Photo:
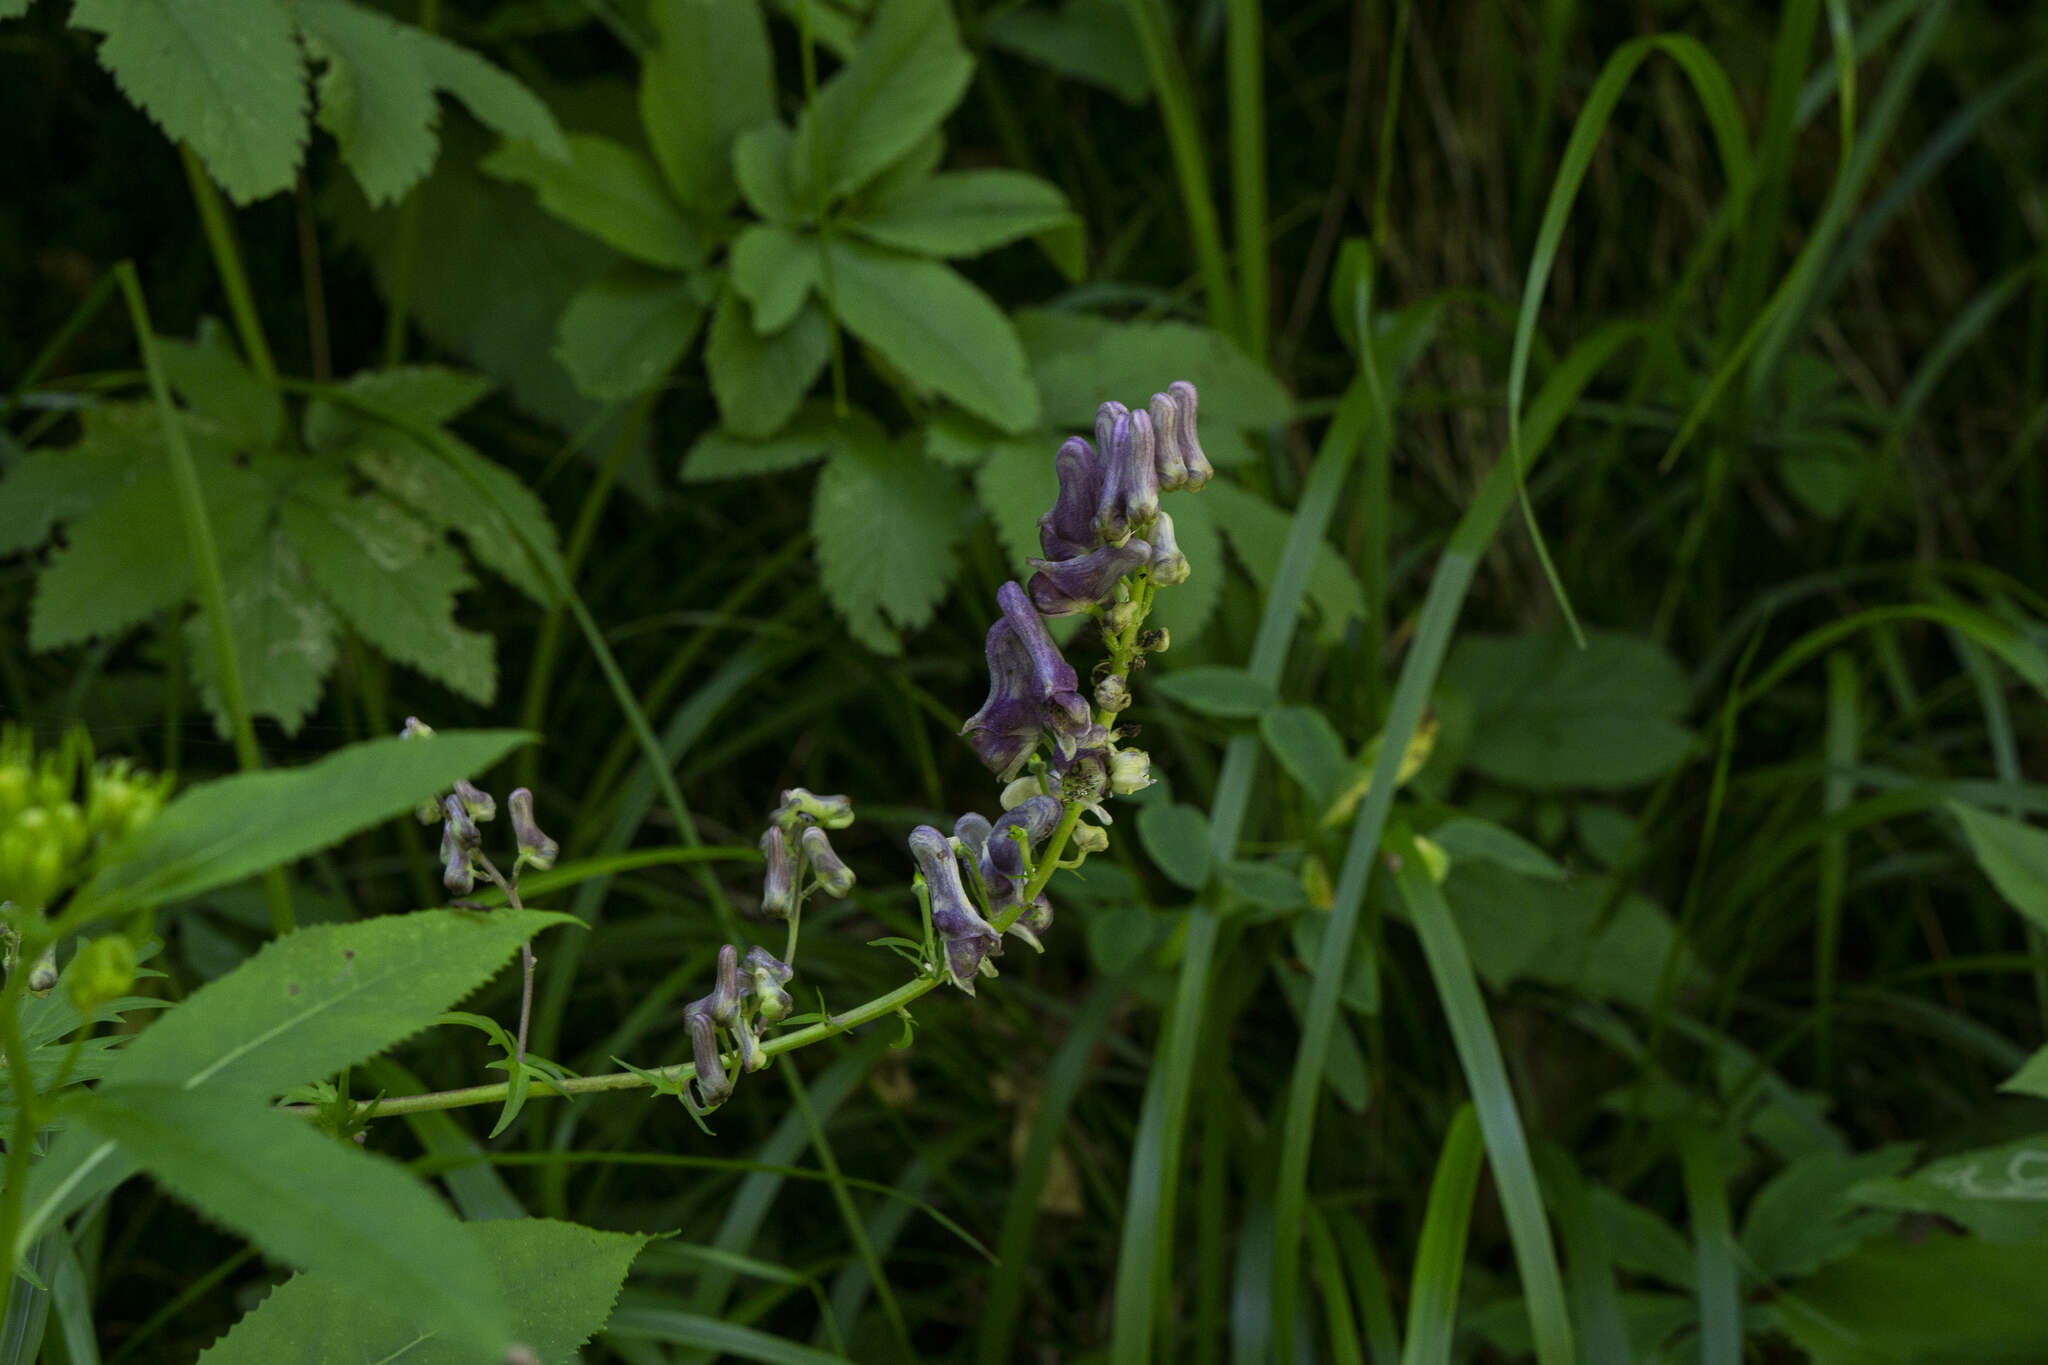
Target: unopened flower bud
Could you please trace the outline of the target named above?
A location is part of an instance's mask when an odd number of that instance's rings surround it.
[[[53,944],[44,950],[32,967],[26,984],[29,993],[39,997],[47,996],[58,982],[59,972],[56,955],[56,948]]]
[[[474,850],[464,846],[453,821],[444,826],[440,852],[444,867],[443,884],[451,894],[459,896],[468,895],[474,888]]]
[[[1120,601],[1106,608],[1101,617],[1101,628],[1106,640],[1113,643],[1128,630],[1137,617],[1138,607],[1135,601]]]
[[[999,798],[999,803],[1004,810],[1012,809],[1023,802],[1044,793],[1044,785],[1037,776],[1024,776],[1016,779],[1005,786]]]
[[[804,829],[801,836],[802,849],[807,857],[821,889],[834,898],[844,898],[855,884],[855,875],[841,860],[831,845],[827,831],[823,826],[811,826]]]
[[[1139,649],[1151,653],[1164,653],[1170,648],[1170,633],[1166,627],[1157,627],[1141,632],[1137,641]]]
[[[1094,697],[1097,707],[1106,712],[1116,714],[1128,709],[1133,700],[1127,684],[1121,676],[1111,673],[1106,675],[1095,684]]]
[[[1147,532],[1152,550],[1150,561],[1150,575],[1154,582],[1169,586],[1185,582],[1191,573],[1189,563],[1178,547],[1171,515],[1161,511]]]
[[[1109,767],[1109,789],[1113,794],[1125,796],[1131,795],[1148,787],[1153,780],[1150,774],[1149,757],[1143,750],[1123,749],[1111,756]]]
[[[777,919],[787,920],[795,909],[795,860],[789,847],[786,834],[780,825],[771,825],[761,838],[760,845],[766,864],[761,904],[764,914]]]
[[[414,716],[407,716],[399,736],[403,740],[408,740],[422,738],[431,738],[435,733],[432,728]]]
[[[1071,837],[1071,842],[1077,851],[1087,854],[1105,852],[1109,846],[1109,839],[1106,831],[1099,826],[1085,822],[1077,823]]]
[[[514,790],[508,798],[510,818],[518,850],[517,861],[519,865],[530,865],[542,871],[552,868],[559,854],[558,843],[541,831],[534,819],[532,794],[529,789],[521,787]]]
[[[739,974],[739,955],[735,946],[729,943],[721,946],[718,955],[714,992],[695,1003],[705,1009],[716,1023],[722,1026],[729,1026],[738,1018],[743,997]]]
[[[1159,486],[1163,492],[1178,489],[1200,490],[1213,475],[1213,468],[1202,451],[1197,434],[1198,397],[1195,385],[1183,380],[1170,384],[1167,392],[1153,395],[1149,410],[1156,432],[1155,456]]]
[[[1141,529],[1160,514],[1159,488],[1155,458],[1155,427],[1150,415],[1142,409],[1131,413],[1130,437],[1126,454],[1126,476],[1124,492],[1125,512],[1132,527]]]
[[[1451,868],[1450,854],[1440,845],[1425,836],[1416,836],[1415,844],[1425,869],[1432,882],[1440,886],[1446,881]]]
[[[742,962],[742,970],[751,979],[751,991],[758,1005],[759,1018],[767,1022],[775,1022],[787,1016],[793,1005],[785,986],[793,974],[793,968],[770,954],[758,945],[749,948]]]
[[[761,1069],[766,1060],[758,1037],[743,1014],[736,1016],[730,1025],[730,1030],[735,1040],[742,1070],[747,1073],[753,1073]]]
[[[717,1039],[717,1025],[708,1012],[693,1005],[685,1010],[685,1024],[691,1038],[696,1087],[705,1110],[716,1109],[730,1098],[731,1082],[725,1071]]]
[[[114,934],[92,940],[81,947],[73,962],[67,985],[67,993],[81,1016],[89,1016],[102,1005],[126,995],[133,985],[136,973],[136,952],[126,935]]]
[[[458,798],[466,812],[474,822],[480,823],[493,821],[497,812],[497,806],[494,797],[466,780],[457,780],[453,785],[453,794]]]
[[[1099,406],[1095,424],[1096,446],[1099,454],[1102,476],[1097,505],[1090,524],[1097,544],[1119,544],[1131,533],[1125,498],[1129,475],[1129,454],[1131,443],[1131,413],[1120,403],[1108,401]]]
[[[843,829],[851,825],[855,818],[850,798],[842,794],[818,795],[800,787],[783,791],[781,804],[776,813],[778,818],[788,815],[802,816],[829,830]]]

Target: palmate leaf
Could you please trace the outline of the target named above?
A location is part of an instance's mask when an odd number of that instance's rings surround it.
[[[955,475],[927,461],[910,441],[891,444],[853,443],[838,452],[819,477],[813,505],[813,526],[822,585],[854,637],[881,654],[900,653],[897,629],[914,629],[926,623],[954,577],[965,499]],[[878,528],[894,528],[894,533],[877,535]]]
[[[567,916],[505,910],[492,913],[435,911],[306,928],[272,942],[231,972],[196,992],[135,1038],[106,1069],[111,1086],[176,1088],[197,1093],[265,1097],[377,1054],[418,1032],[502,967],[519,943]],[[22,1243],[135,1171],[110,1141],[67,1128],[32,1171],[26,1197]],[[441,754],[440,785],[453,780],[447,754]],[[475,746],[457,743],[455,753],[475,755]],[[437,746],[453,736],[412,743]],[[233,819],[232,807],[216,819]]]
[[[671,0],[650,10],[660,41],[644,58],[639,98],[642,120],[653,155],[676,199],[700,213],[715,214],[730,208],[738,194],[731,153],[733,139],[743,130],[775,116],[772,57],[761,7],[718,0]]]
[[[275,444],[284,432],[285,412],[283,399],[274,386],[263,382],[245,366],[216,320],[202,319],[195,341],[158,337],[156,345],[170,385],[186,408],[215,421],[224,437],[245,449],[265,449]]]
[[[570,302],[557,327],[556,354],[583,392],[599,399],[622,399],[642,393],[663,381],[688,350],[702,327],[705,309],[692,279],[627,265],[586,286]]]
[[[459,1231],[487,1268],[511,1314],[512,1336],[545,1362],[567,1361],[608,1319],[627,1271],[649,1238],[642,1234],[611,1232],[546,1219],[526,1218],[466,1224]],[[408,1303],[366,1299],[350,1292],[343,1278],[322,1271],[298,1275],[274,1291],[198,1358],[202,1365],[330,1365],[333,1347],[345,1342],[351,1359],[401,1362],[405,1365],[471,1365],[476,1357],[451,1342],[424,1336],[421,1315]]]
[[[1220,529],[1237,557],[1262,590],[1268,589],[1277,571],[1291,522],[1289,514],[1228,479],[1216,479],[1187,501],[1198,503]],[[1308,594],[1318,611],[1318,634],[1331,642],[1341,637],[1348,623],[1364,613],[1363,591],[1347,562],[1325,541],[1317,545],[1308,583]],[[1178,536],[1191,563],[1198,563],[1185,534]],[[1176,505],[1167,503],[1179,529],[1182,516]],[[1203,415],[1206,419],[1207,397],[1203,394]],[[1206,447],[1209,432],[1205,429],[1201,435]]]
[[[341,1144],[305,1120],[273,1109],[256,1097],[177,1087],[105,1084],[70,1111],[82,1134],[113,1145],[121,1158],[140,1166],[182,1201],[249,1239],[276,1261],[330,1276],[357,1297],[405,1304],[428,1335],[447,1335],[475,1357],[490,1358],[511,1343],[510,1311],[483,1258],[454,1215],[418,1180],[393,1161]]]
[[[790,147],[789,170],[799,202],[842,196],[860,188],[911,149],[944,119],[965,93],[974,63],[960,42],[947,0],[883,0],[846,66],[825,84],[801,118]],[[823,176],[823,187],[811,187],[814,154]]]
[[[830,404],[822,400],[805,405],[796,418],[775,436],[757,441],[741,438],[721,428],[710,431],[696,441],[686,455],[679,475],[684,482],[698,482],[778,472],[855,447],[873,449],[887,442],[885,434],[873,418],[859,409],[850,409],[844,417],[835,414]]]
[[[735,240],[730,253],[731,278],[736,289],[752,305],[752,320],[757,332],[765,336],[780,331],[790,323],[821,280],[822,260],[817,239],[779,226],[759,225],[746,228]]]
[[[769,336],[756,335],[745,300],[728,287],[716,305],[706,343],[705,358],[710,385],[725,428],[736,435],[753,439],[765,438],[782,429],[829,361],[831,328],[816,304],[806,306],[787,327]]]
[[[376,649],[480,703],[489,704],[496,691],[495,643],[489,635],[459,627],[454,619],[457,595],[475,584],[457,551],[436,531],[379,494],[351,495],[343,479],[333,478],[303,480],[282,508],[281,527],[302,559],[310,581],[353,630]]]
[[[1040,416],[1039,396],[1027,372],[1025,356],[1014,327],[999,307],[957,272],[937,261],[880,250],[855,241],[835,238],[831,244],[834,302],[845,325],[911,381],[944,396],[1006,432],[1019,432],[1036,425]]]
[[[579,133],[568,138],[569,158],[553,159],[531,144],[507,143],[480,163],[487,174],[532,187],[546,210],[635,260],[657,267],[680,269],[696,266],[705,259],[705,245],[673,199],[657,168],[640,152],[601,136]]]
[[[340,388],[382,409],[427,427],[439,427],[451,422],[486,397],[494,386],[487,377],[445,366],[417,365],[361,372],[340,383]],[[333,450],[379,426],[378,422],[319,398],[307,405],[303,432],[309,449],[324,452]]]
[[[460,533],[473,558],[543,605],[555,599],[547,566],[536,563],[526,547],[532,541],[550,558],[558,558],[558,539],[542,503],[521,479],[451,437],[444,451],[431,450],[387,426],[356,441],[349,453],[356,469],[431,525]],[[479,496],[475,486],[488,488],[490,498]]]
[[[1036,233],[1074,224],[1079,220],[1062,192],[1049,182],[1020,171],[993,169],[944,173],[920,179],[846,217],[846,228],[879,245],[933,256],[956,257],[976,255]]]
[[[313,589],[297,550],[281,528],[269,527],[237,555],[223,558],[225,600],[248,712],[273,719],[288,736],[296,733],[317,705],[337,652],[337,624],[332,611]],[[222,739],[232,736],[233,722],[219,690],[218,662],[209,625],[203,614],[196,614],[184,625],[189,664]],[[261,516],[265,525],[271,520],[268,507]]]
[[[289,188],[302,157],[309,133],[303,55],[294,32],[291,10],[279,0],[76,0],[70,23],[106,35],[96,55],[127,97],[160,126],[171,141],[188,143],[231,199],[243,205]]]

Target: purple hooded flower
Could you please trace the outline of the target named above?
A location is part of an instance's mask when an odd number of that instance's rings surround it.
[[[795,909],[795,860],[789,847],[788,839],[780,825],[770,825],[758,843],[767,863],[761,900],[763,913],[773,918],[787,920]]]
[[[1159,514],[1159,486],[1156,456],[1155,424],[1147,411],[1139,410],[1131,415],[1128,445],[1121,451],[1126,469],[1123,491],[1123,506],[1129,522],[1140,529]]]
[[[1104,546],[1066,560],[1027,559],[1027,563],[1035,570],[1028,582],[1030,599],[1039,612],[1047,618],[1078,614],[1110,599],[1119,580],[1156,559],[1154,547],[1146,541],[1132,538],[1119,545]]]
[[[1169,514],[1161,511],[1147,534],[1151,537],[1150,552],[1150,571],[1153,581],[1168,586],[1184,583],[1190,574],[1189,563],[1177,545],[1173,522]]]
[[[1026,861],[1024,849],[1011,832],[1020,829],[1033,850],[1050,834],[1062,815],[1062,806],[1059,800],[1046,794],[1031,797],[1005,813],[992,824],[980,860],[980,872],[993,910],[1019,904],[1023,892]]]
[[[1053,921],[1053,909],[1042,892],[1006,931],[1022,939],[1038,951],[1044,951],[1041,939],[1049,930]]]
[[[1094,548],[1097,542],[1091,523],[1101,493],[1102,469],[1096,452],[1084,438],[1074,437],[1063,442],[1054,459],[1060,487],[1053,507],[1038,519],[1042,549],[1048,558],[1058,560],[1082,554]]]
[[[1129,519],[1125,501],[1131,441],[1131,413],[1122,404],[1110,400],[1099,407],[1095,425],[1096,444],[1099,455],[1101,478],[1097,502],[1091,524],[1096,543],[1120,543],[1129,533]]]
[[[702,1101],[701,1106],[692,1106],[706,1111],[717,1108],[730,1098],[732,1087],[723,1065],[717,1038],[717,1025],[708,1012],[694,1005],[685,1009],[685,1024],[691,1038],[695,1072],[695,1082]]]
[[[522,787],[511,792],[508,801],[511,822],[518,850],[517,859],[520,865],[530,865],[544,871],[551,869],[560,852],[557,842],[540,830],[533,816],[533,798],[530,790]]]
[[[970,995],[974,994],[974,981],[985,958],[1001,951],[1001,936],[982,918],[966,894],[955,855],[946,836],[930,826],[918,826],[909,836],[909,847],[925,883],[930,901],[933,930],[941,937],[948,980]]]
[[[1160,491],[1200,490],[1213,475],[1213,469],[1201,448],[1196,430],[1198,402],[1197,392],[1193,383],[1183,380],[1170,384],[1167,391],[1153,395],[1150,406],[1150,415],[1156,431],[1155,459]]]
[[[986,651],[992,685],[986,704],[962,727],[984,764],[1007,781],[1037,746],[1042,729],[1050,728],[1061,752],[1072,752],[1078,734],[1085,733],[1093,720],[1087,703],[1078,690],[1078,679],[1020,586],[1010,580],[997,593],[1003,614],[987,634]]]
[[[742,970],[751,980],[750,990],[758,1004],[758,1012],[761,1019],[771,1023],[786,1017],[793,1005],[785,986],[793,974],[793,968],[770,954],[762,947],[754,946],[749,948],[741,964]]]

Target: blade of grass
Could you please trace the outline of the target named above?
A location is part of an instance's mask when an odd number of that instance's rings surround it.
[[[1701,1365],[1742,1365],[1743,1330],[1738,1274],[1734,1259],[1734,1241],[1725,1176],[1715,1130],[1700,1122],[1688,1123],[1679,1136],[1679,1155],[1694,1237]]]
[[[1310,1000],[1290,1081],[1275,1201],[1274,1293],[1277,1331],[1291,1331],[1292,1295],[1307,1167],[1318,1097],[1367,881],[1392,806],[1397,773],[1441,669],[1465,594],[1520,485],[1520,468],[1505,454],[1489,473],[1473,503],[1460,520],[1434,572],[1388,712],[1372,782],[1358,813],[1315,966]],[[1534,464],[1584,388],[1623,344],[1643,334],[1637,323],[1611,323],[1585,338],[1564,358],[1531,405],[1526,459]]]
[[[1240,290],[1240,340],[1251,358],[1264,364],[1268,351],[1269,271],[1267,256],[1267,185],[1263,104],[1261,10],[1257,0],[1227,0],[1226,60],[1235,242]]]
[[[1447,1131],[1441,1148],[1418,1241],[1411,1284],[1402,1365],[1448,1365],[1457,1322],[1460,1286],[1473,1204],[1477,1189],[1483,1152],[1478,1121],[1472,1103],[1461,1105]]]
[[[1350,1269],[1352,1283],[1364,1322],[1365,1339],[1373,1365],[1398,1365],[1401,1355],[1400,1331],[1393,1307],[1389,1285],[1363,1219],[1347,1212],[1332,1212],[1331,1222]]]
[[[1613,1257],[1605,1232],[1584,1182],[1566,1151],[1551,1142],[1538,1145],[1534,1156],[1542,1184],[1558,1217],[1560,1237],[1566,1250],[1566,1283],[1575,1321],[1580,1329],[1579,1344],[1589,1365],[1628,1365],[1632,1358],[1621,1308]]]
[[[1024,1151],[1012,1178],[996,1251],[1003,1271],[994,1277],[982,1314],[977,1357],[985,1365],[1004,1365],[1015,1357],[1015,1333],[1026,1282],[1026,1271],[1036,1233],[1040,1200],[1072,1108],[1112,1010],[1122,993],[1121,982],[1105,981],[1097,984],[1044,1072],[1044,1084]]]
[[[1319,1284],[1329,1342],[1328,1358],[1340,1365],[1365,1365],[1361,1335],[1353,1312],[1344,1269],[1333,1234],[1320,1211],[1311,1206],[1306,1226],[1312,1264]]]
[[[1430,875],[1416,839],[1399,824],[1389,834],[1396,884],[1420,941],[1472,1097],[1521,1280],[1538,1360],[1544,1365],[1569,1365],[1576,1358],[1564,1287],[1528,1145],[1500,1050],[1468,955],[1447,903]]]
[[[1834,1071],[1832,1016],[1839,949],[1842,903],[1847,874],[1847,832],[1831,832],[1822,839],[1818,852],[1815,939],[1815,1040],[1817,1069],[1823,1088],[1831,1091]],[[1836,817],[1848,808],[1857,790],[1853,772],[1858,763],[1862,740],[1860,685],[1853,658],[1839,649],[1827,655],[1827,723],[1824,754],[1827,772],[1823,781],[1822,808],[1824,817]]]
[[[196,154],[185,144],[179,143],[180,156],[199,216],[247,361],[258,378],[269,384],[276,384],[279,374],[259,318],[225,204]]]
[[[1573,204],[1615,107],[1638,67],[1659,51],[1676,62],[1692,84],[1707,117],[1718,148],[1730,202],[1741,203],[1748,199],[1752,178],[1750,156],[1738,104],[1723,68],[1699,42],[1683,35],[1654,35],[1626,42],[1605,63],[1574,126],[1552,187],[1531,259],[1516,324],[1505,398],[1509,431],[1509,459],[1515,473],[1517,500],[1545,576],[1576,641],[1583,647],[1585,638],[1548,550],[1525,486],[1521,409],[1537,319]]]

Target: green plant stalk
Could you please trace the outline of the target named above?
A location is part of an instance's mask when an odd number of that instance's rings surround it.
[[[201,221],[247,360],[259,378],[269,384],[276,384],[278,371],[262,327],[224,202],[194,151],[181,142],[180,155]]]
[[[384,368],[395,367],[402,363],[405,354],[411,295],[418,254],[420,203],[420,186],[414,185],[407,193],[401,206],[394,250],[383,351]],[[417,26],[429,35],[437,32],[441,0],[421,0]]]
[[[811,187],[818,205],[818,245],[820,260],[820,288],[828,321],[830,369],[832,380],[835,413],[843,419],[849,412],[843,340],[837,316],[832,246],[832,221],[825,199],[822,152],[818,137],[810,138]],[[818,87],[814,38],[808,0],[799,0],[798,13],[801,70],[805,93],[806,113],[814,115]]]
[[[178,419],[157,348],[147,306],[133,262],[122,261],[114,267],[144,361],[151,392],[163,422],[168,457],[188,545],[211,633],[222,702],[228,713],[239,765],[245,773],[260,770],[261,760],[241,678],[238,655],[227,613],[224,583],[217,548],[182,422]],[[292,905],[282,871],[274,868],[264,878],[274,933],[285,934],[295,926]]]
[[[1160,0],[1126,0],[1126,6],[1137,32],[1149,76],[1159,100],[1208,307],[1210,324],[1217,330],[1241,341],[1245,338],[1237,316],[1233,292],[1188,79],[1172,41],[1171,22]]]
[[[4,1187],[0,1187],[0,1286],[12,1286],[18,1264],[17,1243],[30,1156],[38,1126],[38,1106],[28,1052],[19,1017],[20,1000],[33,963],[45,945],[24,934],[19,947],[18,964],[0,988],[0,1054],[5,1057],[15,1095],[16,1109],[14,1127],[8,1141]]]
[[[1242,341],[1251,358],[1264,364],[1268,354],[1269,272],[1267,241],[1267,180],[1263,108],[1261,11],[1257,0],[1227,0],[1228,18],[1226,56],[1235,238],[1239,276]]]
[[[774,1057],[844,1033],[894,1013],[947,982],[943,974],[928,965],[926,973],[847,1012],[763,1041],[761,1050],[764,1057]],[[353,1117],[357,1121],[504,1102],[510,1091],[510,1081],[418,1095],[363,1101]],[[693,1062],[648,1069],[645,1074],[617,1073],[567,1078],[558,1086],[551,1082],[536,1084],[532,1097],[551,1095],[575,1096],[645,1088],[652,1080],[682,1082],[697,1075]],[[289,1106],[292,1112],[310,1115],[316,1111],[312,1105]]]

